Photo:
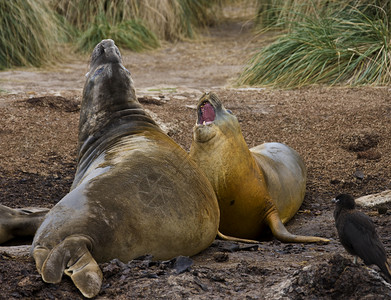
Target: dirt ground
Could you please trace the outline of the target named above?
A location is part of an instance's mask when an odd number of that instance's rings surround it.
[[[316,87],[292,90],[250,89],[232,87],[233,80],[243,67],[244,63],[259,46],[273,38],[268,34],[255,38],[248,25],[235,19],[211,29],[198,40],[164,45],[160,49],[142,53],[123,52],[125,66],[131,71],[140,101],[171,137],[189,151],[196,114],[194,107],[203,91],[215,91],[223,102],[239,119],[245,139],[250,147],[266,142],[282,142],[297,150],[305,159],[308,170],[308,180],[306,196],[299,212],[287,225],[288,230],[296,234],[324,236],[331,239],[330,244],[285,244],[272,239],[253,245],[216,240],[210,247],[190,260],[182,257],[169,261],[154,262],[148,256],[128,262],[113,261],[101,265],[104,277],[102,290],[96,299],[134,299],[138,298],[183,299],[391,299],[391,286],[380,277],[376,266],[366,267],[360,262],[356,265],[338,242],[332,214],[334,208],[331,199],[338,193],[351,193],[356,197],[391,189],[391,114],[390,87],[363,87],[357,88],[335,87]],[[20,69],[0,72],[0,203],[12,207],[38,206],[52,207],[68,192],[75,173],[77,132],[81,93],[88,66],[88,57],[74,57],[69,62],[46,69]],[[33,261],[28,254],[28,246],[0,247],[0,299],[83,299],[67,276],[57,285],[43,283],[35,268]],[[391,206],[387,206],[388,212],[380,214],[376,208],[360,208],[372,217],[389,256],[391,258]]]

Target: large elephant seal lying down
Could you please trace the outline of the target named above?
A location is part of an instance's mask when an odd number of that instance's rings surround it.
[[[71,277],[74,283],[84,296],[93,297],[99,293],[102,281],[102,274],[97,262],[105,262],[117,258],[125,262],[145,254],[150,254],[156,259],[169,259],[179,255],[191,256],[208,247],[213,241],[218,230],[219,214],[218,204],[213,189],[205,177],[185,151],[159,129],[155,123],[144,111],[136,99],[132,80],[129,73],[121,63],[121,55],[112,40],[103,40],[95,48],[92,54],[90,68],[84,87],[80,118],[79,133],[78,166],[71,191],[49,211],[35,235],[31,252],[35,260],[37,269],[45,282],[56,283],[60,281],[64,272]]]
[[[329,240],[319,237],[294,235],[288,232],[283,224],[293,217],[302,203],[305,194],[306,176],[306,168],[301,158],[294,150],[283,144],[277,143],[266,143],[253,148],[249,149],[242,135],[238,120],[231,112],[226,110],[217,96],[212,93],[206,93],[200,98],[197,108],[198,118],[194,130],[194,134],[190,152],[191,157],[205,173],[212,185],[218,198],[220,210],[220,225],[219,230],[222,234],[237,238],[254,240],[259,239],[266,226],[269,226],[274,236],[284,242],[326,242]]]

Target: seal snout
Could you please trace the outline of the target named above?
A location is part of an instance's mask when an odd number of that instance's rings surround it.
[[[106,39],[106,40],[102,40],[94,49],[91,58],[91,65],[92,65],[98,62],[101,64],[108,63],[120,63],[122,62],[122,58],[120,53],[119,50],[112,39]]]

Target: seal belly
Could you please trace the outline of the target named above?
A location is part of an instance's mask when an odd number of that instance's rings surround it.
[[[263,172],[269,194],[277,209],[282,222],[285,223],[292,218],[302,204],[304,198],[306,186],[306,169],[303,161],[296,151],[285,145],[280,143],[265,143],[250,149],[259,167]]]
[[[253,159],[248,149],[246,149],[247,155],[242,155],[239,162],[232,158],[231,160],[232,166],[231,173],[227,173],[222,177],[217,177],[218,179],[210,177],[212,185],[217,192],[221,216],[219,229],[223,234],[235,236],[247,239],[256,239],[260,237],[264,228],[264,214],[269,197],[264,178],[257,165]]]

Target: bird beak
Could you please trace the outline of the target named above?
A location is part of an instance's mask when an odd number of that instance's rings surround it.
[[[330,201],[333,203],[338,203],[339,199],[338,201],[336,198],[334,198]]]

